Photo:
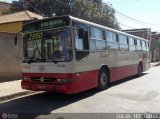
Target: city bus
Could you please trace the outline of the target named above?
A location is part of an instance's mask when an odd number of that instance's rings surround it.
[[[24,89],[36,91],[45,91],[63,93],[68,94],[72,94],[88,90],[94,88],[98,88],[99,90],[103,90],[107,88],[111,82],[112,82],[134,75],[141,76],[143,72],[150,68],[150,64],[149,41],[145,39],[116,30],[94,23],[71,16],[55,16],[55,17],[34,21],[27,23],[23,26],[23,53],[22,76],[21,86],[23,90]]]

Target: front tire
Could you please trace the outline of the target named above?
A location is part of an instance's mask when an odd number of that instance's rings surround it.
[[[109,85],[109,77],[108,72],[104,69],[102,68],[99,73],[98,80],[98,86],[99,90],[103,90],[107,88]]]

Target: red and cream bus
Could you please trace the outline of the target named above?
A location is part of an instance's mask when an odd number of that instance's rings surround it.
[[[100,25],[94,23],[70,16],[61,16],[34,21],[23,26],[23,47],[24,57],[22,67],[22,80],[21,85],[22,89],[32,90],[39,91],[49,91],[70,94],[76,93],[98,87],[101,90],[107,88],[109,83],[127,77],[134,75],[138,75],[141,76],[143,71],[146,71],[150,66],[150,61],[149,44],[148,40],[147,40],[122,32]]]

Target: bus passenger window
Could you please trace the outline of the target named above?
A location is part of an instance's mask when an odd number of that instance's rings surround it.
[[[134,39],[130,37],[129,38],[129,45],[136,45],[134,43]]]
[[[124,40],[124,36],[123,35],[119,35],[119,43],[124,43],[123,38]]]
[[[79,23],[74,23],[73,26],[75,26],[74,29],[75,45],[76,56],[75,56],[77,60],[81,60],[86,57],[89,53],[89,49],[88,36],[88,29],[86,25]]]
[[[107,48],[108,50],[117,51],[119,49],[118,42],[118,34],[114,32],[108,31],[106,32],[107,42]]]
[[[107,41],[111,41],[112,43],[112,32],[108,31],[107,31],[106,35],[107,37]]]
[[[128,51],[129,47],[128,49],[128,45],[127,36],[120,34],[119,35],[119,46],[121,51]]]
[[[136,51],[139,52],[143,51],[142,50],[142,44],[140,39],[135,40],[137,41],[136,47]]]
[[[113,42],[117,42],[117,35],[118,34],[114,33],[112,35],[112,40]]]
[[[90,44],[91,42],[90,46],[91,50],[95,49],[96,50],[104,50],[106,48],[105,41],[105,34],[103,29],[98,28],[94,27],[90,27]]]
[[[141,46],[141,42],[138,38],[137,41],[137,46]]]
[[[124,36],[124,41],[123,39],[124,43],[124,44],[128,44],[128,37]]]
[[[135,42],[133,38],[131,37],[129,37],[129,51],[130,51],[134,52],[135,50]]]

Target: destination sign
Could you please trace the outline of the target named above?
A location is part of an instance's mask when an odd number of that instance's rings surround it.
[[[64,17],[57,17],[49,18],[41,20],[36,21],[31,23],[29,23],[23,26],[23,32],[31,32],[39,30],[49,29],[53,28],[66,26],[70,24],[70,18],[66,16]]]
[[[58,25],[60,25],[67,24],[61,19],[57,19],[59,20],[52,20],[46,21],[41,23],[40,26],[42,29],[45,28],[50,28],[54,27]]]

